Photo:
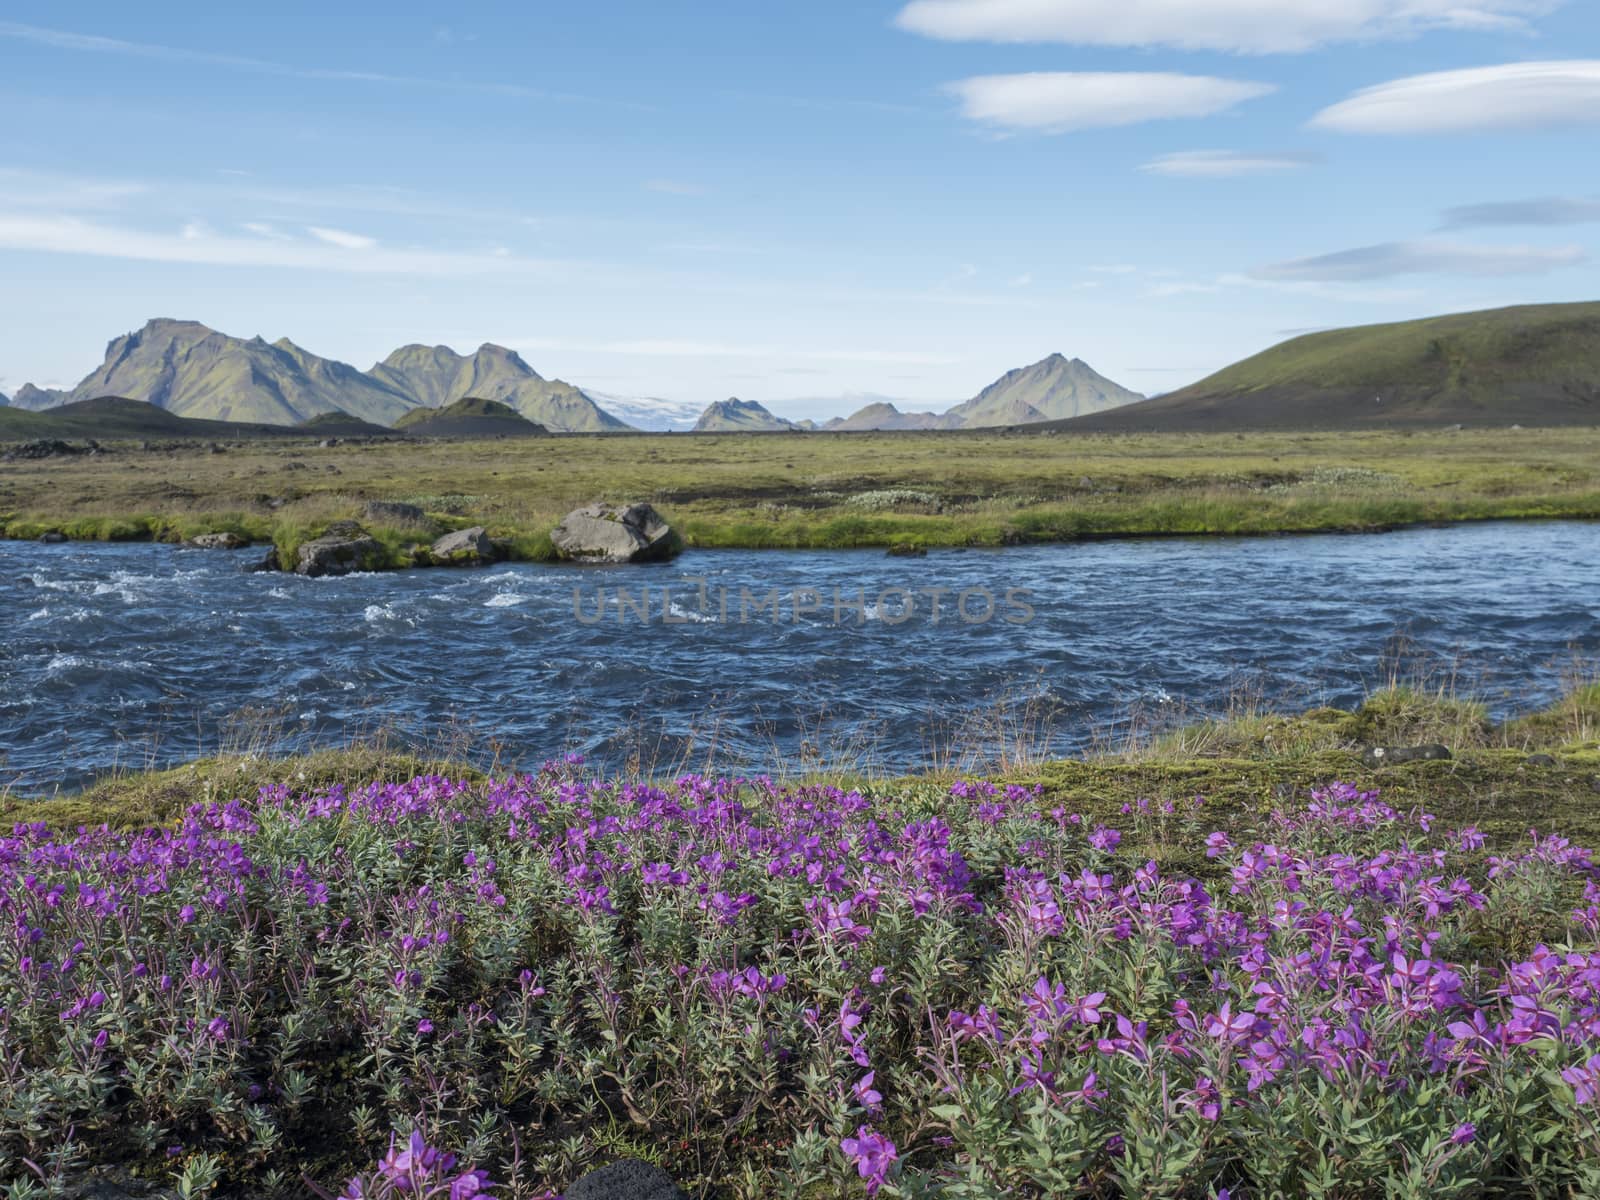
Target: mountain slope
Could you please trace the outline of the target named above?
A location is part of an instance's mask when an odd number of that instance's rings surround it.
[[[793,423],[774,415],[758,402],[731,398],[725,401],[714,402],[705,409],[694,428],[694,432],[769,432],[792,431],[797,428]]]
[[[104,363],[67,395],[68,402],[115,395],[148,402],[181,416],[253,423],[291,424],[336,408],[361,419],[387,425],[415,404],[346,364],[320,358],[284,339],[270,345],[258,337],[245,340],[222,334],[197,322],[157,319],[108,343]]]
[[[438,408],[467,397],[499,401],[548,429],[566,432],[600,432],[628,430],[629,426],[606,411],[580,389],[559,380],[544,380],[513,350],[485,342],[472,356],[459,355],[447,346],[409,345],[396,350],[368,373],[371,378],[428,408]]]
[[[957,418],[965,429],[1067,419],[1112,409],[1145,399],[1142,395],[1131,391],[1098,374],[1080,359],[1067,359],[1058,353],[1029,366],[1009,372],[972,399],[950,410],[947,416]]]
[[[1453,423],[1600,424],[1600,302],[1495,309],[1400,323],[1350,328],[1306,335],[1281,344],[1182,390],[1121,409],[1066,423],[1065,429],[1351,428]]]

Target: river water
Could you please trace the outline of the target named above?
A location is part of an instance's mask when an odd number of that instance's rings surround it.
[[[321,580],[242,572],[237,556],[158,545],[0,543],[0,786],[31,795],[77,786],[104,769],[168,764],[222,749],[290,750],[386,733],[510,766],[575,751],[604,766],[770,768],[776,760],[889,770],[958,762],[962,752],[1005,745],[1070,752],[1121,744],[1136,732],[1249,702],[1285,709],[1351,704],[1395,673],[1482,694],[1500,716],[1548,701],[1573,663],[1600,657],[1600,526],[1583,523],[1491,523],[1363,536],[1121,541],[888,558],[877,552],[691,552],[670,566],[610,568],[509,565],[471,571],[426,570]]]

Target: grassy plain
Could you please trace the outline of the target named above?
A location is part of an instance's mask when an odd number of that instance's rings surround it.
[[[33,538],[52,530],[85,539],[174,538],[226,528],[289,549],[330,521],[356,515],[366,499],[417,503],[443,528],[483,523],[524,559],[551,555],[548,533],[566,511],[597,499],[650,500],[694,547],[791,548],[993,545],[1102,537],[1378,530],[1416,523],[1495,519],[1600,517],[1600,429],[1442,430],[1384,432],[1119,435],[940,433],[573,436],[515,440],[343,443],[245,441],[212,452],[205,446],[113,444],[102,454],[7,462],[0,469],[0,528],[11,538]],[[378,529],[379,536],[397,549],[418,531]]]

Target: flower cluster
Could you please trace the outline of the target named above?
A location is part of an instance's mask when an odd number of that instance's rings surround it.
[[[1220,825],[1202,802],[1135,802],[1084,817],[1037,788],[977,781],[850,790],[689,775],[662,787],[591,779],[567,761],[534,774],[476,783],[432,777],[355,788],[263,789],[257,797],[195,807],[172,827],[130,833],[21,824],[0,842],[0,1189],[13,1162],[47,1175],[95,1162],[137,1162],[197,1179],[222,1162],[232,1182],[298,1178],[305,1158],[335,1144],[352,1174],[345,1196],[528,1197],[570,1181],[628,1131],[682,1178],[736,1197],[775,1194],[782,1180],[830,1194],[987,1197],[1173,1195],[1364,1194],[1588,1194],[1600,1185],[1600,878],[1588,852],[1552,835],[1490,848],[1484,836],[1337,783],[1277,812]],[[384,1149],[384,1130],[418,1130]]]

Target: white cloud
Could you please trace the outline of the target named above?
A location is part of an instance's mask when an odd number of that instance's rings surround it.
[[[72,217],[0,212],[0,249],[144,261],[226,266],[252,266],[343,272],[429,276],[505,273],[551,273],[556,264],[484,254],[467,254],[372,247],[361,253],[349,253],[327,242],[302,239],[283,241],[255,236],[226,236],[192,222],[176,232],[162,232],[111,225]]]
[[[1337,282],[1360,281],[1424,274],[1480,276],[1504,276],[1543,273],[1584,262],[1588,258],[1582,247],[1487,246],[1428,240],[1387,243],[1270,265],[1249,273],[1257,280]]]
[[[240,226],[245,230],[258,236],[278,240],[289,240],[289,235],[267,223],[259,222],[245,222]]]
[[[1564,197],[1549,197],[1528,200],[1470,205],[1451,208],[1444,213],[1444,229],[1454,229],[1493,226],[1560,226],[1600,222],[1600,199]]]
[[[1210,116],[1276,90],[1272,85],[1202,76],[1161,73],[1040,72],[1023,74],[980,76],[952,83],[947,88],[961,98],[965,117],[1004,129],[1059,133],[1083,129],[1125,126],[1153,120]]]
[[[1033,281],[1033,275],[1026,272],[1012,278],[1009,282],[1009,286],[1014,287],[1027,287],[1032,285]]]
[[[1600,60],[1523,62],[1405,77],[1365,89],[1315,115],[1312,127],[1350,133],[1381,134],[1448,133],[1600,125]]]
[[[1053,42],[1077,45],[1172,48],[1249,53],[1304,52],[1332,42],[1408,37],[1429,29],[1499,32],[1528,31],[1529,19],[1555,10],[1562,0],[913,0],[898,13],[897,23],[906,30],[946,40],[1012,43]]]
[[[15,168],[0,168],[0,200],[8,206],[57,210],[110,210],[124,207],[131,201],[149,192],[149,185],[134,182],[102,180]]]
[[[1220,178],[1275,173],[1302,168],[1319,161],[1316,155],[1287,152],[1272,153],[1217,150],[1197,150],[1168,154],[1141,165],[1140,170],[1151,173],[1182,177]]]
[[[349,250],[370,250],[377,246],[377,240],[371,237],[331,228],[315,226],[307,226],[307,232],[320,241],[339,248]]]

